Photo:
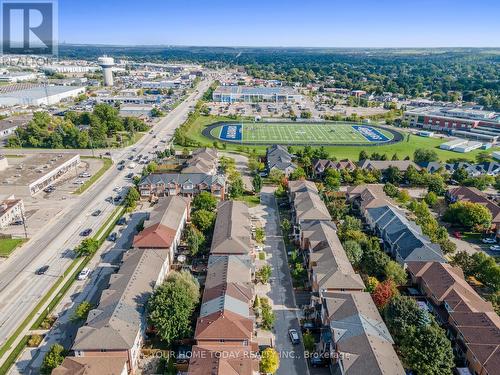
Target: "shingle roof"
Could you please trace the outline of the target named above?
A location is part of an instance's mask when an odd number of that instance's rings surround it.
[[[103,357],[66,357],[61,365],[54,369],[51,374],[54,375],[114,375],[121,374],[126,365],[127,359],[126,357]]]
[[[331,220],[331,217],[326,206],[320,197],[316,192],[310,190],[305,192],[297,192],[294,197],[293,204],[295,211],[296,221],[299,222],[306,220]]]
[[[217,311],[211,314],[198,318],[194,337],[197,340],[242,340],[240,341],[246,340],[250,341],[252,338],[253,328],[254,324],[252,319],[227,310]]]
[[[292,156],[287,150],[284,146],[278,145],[274,145],[266,149],[266,160],[268,172],[269,171],[274,168],[284,171],[286,168],[290,168],[295,169],[296,165],[292,161]]]
[[[193,347],[192,352],[192,357],[189,364],[188,375],[254,375],[259,373],[259,365],[258,358],[249,346],[235,346],[203,345],[198,345]]]
[[[213,237],[211,249],[211,254],[248,254],[251,250],[251,241],[250,218],[248,208],[245,203],[234,201],[221,201],[217,208],[217,217],[213,233]]]
[[[414,166],[413,167],[418,170],[422,169],[416,164],[412,161],[408,160],[384,161],[378,161],[366,159],[359,162],[359,166],[361,169],[378,170],[384,170],[390,167],[394,167],[401,171],[406,171],[409,166]]]
[[[235,283],[247,287],[252,284],[252,276],[253,265],[249,255],[225,255],[219,256],[215,255],[211,255],[208,261],[206,282],[205,283],[205,288],[207,289],[228,283]]]
[[[96,308],[90,311],[85,325],[78,330],[72,350],[127,350],[133,347],[138,333],[144,325],[144,313],[145,305],[149,296],[152,292],[163,265],[168,256],[168,250],[161,249],[155,250],[150,250],[131,249],[126,252],[119,271],[111,276],[109,288],[102,292],[99,304]]]
[[[348,358],[342,361],[346,373],[352,375],[375,375],[379,374],[392,375],[401,375],[405,373],[393,347],[394,342],[370,295],[364,292],[349,293],[337,292],[322,293],[322,301],[328,317],[333,340],[337,345],[337,349],[344,354],[349,354]]]
[[[184,185],[187,181],[195,185],[204,184],[209,187],[215,184],[223,186],[225,185],[225,180],[224,176],[201,173],[152,173],[145,177],[139,182],[138,186],[140,187],[146,185],[155,185],[162,184],[166,185],[170,183],[173,183],[177,185]]]
[[[302,234],[307,246],[310,250],[309,258],[314,280],[318,285],[319,290],[325,290],[334,289],[338,290],[345,289],[364,290],[365,286],[360,276],[354,270],[336,233],[336,227],[334,223],[330,221],[311,221],[302,226]]]

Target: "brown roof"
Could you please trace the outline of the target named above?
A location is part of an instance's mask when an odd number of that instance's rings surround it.
[[[61,365],[54,369],[51,374],[54,375],[117,375],[121,374],[126,365],[127,359],[126,357],[66,357]]]
[[[191,359],[189,364],[188,375],[204,375],[208,374],[215,375],[253,375],[259,373],[259,364],[258,357],[252,352],[252,348],[247,346],[227,346],[202,345],[193,347]]]
[[[424,282],[434,296],[436,300],[447,303],[451,311],[478,312],[494,311],[491,303],[484,301],[465,280],[463,272],[460,268],[451,266],[450,264],[437,262],[416,262],[412,261],[408,263],[408,272],[422,282]]]
[[[217,217],[213,233],[213,237],[210,254],[248,254],[251,250],[251,241],[250,218],[248,207],[245,203],[234,201],[221,201],[217,208]]]
[[[195,339],[200,340],[246,340],[250,341],[252,339],[253,325],[253,320],[227,310],[223,310],[198,319],[195,332]]]
[[[247,286],[234,283],[231,282],[218,285],[211,288],[205,288],[203,295],[202,303],[207,302],[221,296],[228,295],[243,302],[250,303],[253,297],[253,293],[251,289]]]
[[[170,248],[171,245],[176,234],[175,230],[158,223],[147,228],[134,237],[133,244],[134,248]]]
[[[490,200],[486,198],[482,192],[476,188],[472,187],[461,186],[453,189],[449,190],[449,193],[457,198],[457,201],[464,201],[481,204],[487,208],[491,212],[493,220],[491,221],[494,223],[500,222],[500,208],[497,204]]]
[[[408,160],[384,161],[378,161],[366,159],[359,162],[359,166],[361,169],[376,170],[385,170],[390,167],[394,167],[401,171],[405,171],[410,167],[408,166],[412,166],[417,170],[421,170],[421,167],[416,164],[412,161]]]

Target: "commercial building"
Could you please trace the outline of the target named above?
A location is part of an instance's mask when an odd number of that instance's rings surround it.
[[[33,196],[65,175],[72,173],[77,176],[77,167],[80,162],[80,158],[79,154],[69,153],[58,154],[54,153],[40,153],[18,158],[14,158],[10,164],[4,156],[0,157],[0,194],[13,194]]]
[[[153,105],[141,105],[129,104],[120,107],[119,114],[120,116],[131,117],[150,117],[152,113],[153,107],[154,109]]]
[[[145,312],[146,302],[157,286],[162,283],[170,268],[171,255],[178,242],[187,219],[188,201],[180,197],[168,197],[158,203],[149,220],[145,222],[145,229],[134,238],[134,248],[125,252],[119,271],[111,276],[108,288],[102,292],[98,306],[89,313],[86,323],[78,331],[72,347],[75,357],[67,357],[61,366],[56,369],[54,373],[67,375],[80,373],[85,368],[85,375],[101,375],[107,373],[102,370],[113,369],[109,374],[130,374],[136,372],[145,330],[147,326]]]
[[[469,374],[492,375],[498,373],[500,362],[500,320],[491,303],[483,300],[467,282],[461,269],[445,263],[435,262],[410,262],[407,267],[412,282],[425,300],[428,310],[433,313],[440,325],[447,331],[447,335],[450,339],[460,367],[460,373],[465,373],[463,369],[464,365],[470,370]]]
[[[89,73],[94,72],[100,69],[98,66],[76,65],[47,65],[42,67],[42,70],[49,73]]]
[[[223,102],[227,103],[240,102],[252,103],[259,102],[280,102],[284,103],[293,102],[298,102],[302,100],[302,95],[295,92],[292,88],[286,87],[258,87],[246,86],[232,85],[230,86],[219,86],[213,93],[212,98],[214,102]]]
[[[171,88],[175,89],[180,87],[182,82],[179,80],[163,80],[161,81],[142,81],[141,83],[141,87],[145,89],[167,89]]]
[[[14,134],[15,130],[19,127],[25,126],[32,119],[32,115],[22,115],[18,116],[14,116],[1,120],[0,121],[0,138],[8,137]]]
[[[116,104],[135,105],[143,105],[141,106],[148,105],[159,104],[163,101],[163,96],[159,95],[145,95],[141,96],[135,95],[136,96],[128,95],[120,95],[114,96],[96,96],[96,103]]]
[[[5,228],[12,223],[19,220],[23,220],[24,214],[24,205],[22,199],[16,199],[14,195],[12,195],[0,201],[0,228]]]
[[[28,81],[35,80],[38,78],[36,73],[30,72],[9,72],[7,71],[0,74],[0,82],[15,83],[24,81]]]
[[[74,98],[85,92],[85,87],[61,86],[48,86],[44,87],[40,86],[38,87],[30,88],[21,90],[8,92],[0,94],[0,106],[14,106],[18,105],[25,106],[34,106],[51,105],[56,104],[66,99]]]

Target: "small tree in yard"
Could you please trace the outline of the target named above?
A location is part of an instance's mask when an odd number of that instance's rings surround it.
[[[77,307],[72,318],[74,320],[85,320],[87,317],[89,313],[92,308],[92,306],[90,302],[85,300],[80,303]]]
[[[353,266],[358,267],[361,261],[363,254],[363,252],[361,246],[357,242],[350,240],[351,241],[346,241],[343,245],[344,249],[349,260]]]
[[[258,243],[263,243],[265,239],[265,232],[263,228],[259,227],[257,227],[255,231],[255,238]]]
[[[379,309],[383,309],[386,305],[396,293],[396,288],[393,280],[389,279],[379,284],[375,287],[373,294],[372,292],[372,297],[376,305]]]
[[[40,368],[40,373],[46,375],[52,374],[52,370],[62,364],[67,353],[63,346],[57,344],[53,344],[50,349],[45,356],[43,360],[42,364]]]
[[[195,211],[191,216],[191,220],[194,225],[206,235],[212,228],[215,222],[216,217],[216,213],[208,210],[200,209],[202,210]]]
[[[395,283],[397,285],[403,285],[405,284],[407,280],[407,276],[406,272],[397,262],[390,260],[385,266],[384,270],[385,274],[388,279],[392,279]]]
[[[281,225],[282,229],[285,234],[288,234],[291,228],[291,224],[289,220],[285,218],[282,221]]]
[[[315,341],[314,336],[309,332],[307,332],[303,334],[303,341],[305,350],[311,353],[314,352],[315,346]]]
[[[231,183],[230,187],[230,191],[229,191],[232,198],[237,198],[243,195],[243,194],[245,190],[243,182],[241,176],[236,177]]]
[[[87,238],[82,241],[74,250],[77,256],[80,257],[87,256],[91,255],[95,253],[99,247],[99,245],[98,241],[93,238]]]
[[[130,187],[124,200],[124,203],[126,207],[130,209],[134,209],[137,203],[140,199],[140,194],[136,188],[137,187],[131,186],[133,187]]]
[[[255,275],[256,275],[256,279],[263,284],[267,284],[269,280],[272,273],[272,270],[270,266],[269,265],[265,265],[257,271]]]
[[[199,299],[199,286],[195,279],[188,273],[172,273],[162,285],[157,288],[151,297],[148,302],[148,322],[157,329],[158,335],[168,346],[175,340],[179,339],[191,334],[191,318]]]
[[[261,191],[263,182],[261,176],[258,174],[257,174],[253,177],[252,182],[253,189],[255,193],[259,193]]]
[[[275,349],[271,348],[266,348],[262,353],[260,361],[260,372],[263,373],[272,374],[276,373],[279,367],[280,363],[279,356]]]
[[[186,231],[186,241],[190,252],[193,256],[197,254],[202,247],[205,241],[205,237],[202,232],[197,229],[194,225],[189,225]]]
[[[373,293],[379,283],[378,279],[375,277],[371,276],[369,277],[368,277],[365,283],[366,289],[365,287],[365,291],[369,293]]]
[[[270,330],[273,328],[276,318],[271,308],[268,304],[266,304],[262,306],[262,328],[266,330]]]
[[[212,211],[216,209],[217,205],[217,198],[212,195],[211,193],[204,191],[194,197],[192,204],[192,207],[193,211],[201,210],[205,210]]]

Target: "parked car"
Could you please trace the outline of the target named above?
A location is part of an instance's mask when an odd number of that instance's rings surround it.
[[[81,281],[86,279],[89,275],[91,271],[89,268],[85,268],[81,270],[77,277],[77,280]]]
[[[493,245],[488,248],[492,251],[500,251],[500,245]]]
[[[453,234],[454,237],[458,239],[461,239],[462,237],[461,233],[459,231],[455,231]]]
[[[307,331],[314,332],[318,332],[321,330],[321,326],[318,325],[311,321],[305,321],[302,326],[302,330],[303,332]]]
[[[329,363],[327,359],[322,357],[323,356],[316,355],[314,355],[309,358],[310,364],[313,367],[326,367],[330,364]]]
[[[79,174],[79,177],[82,178],[86,178],[91,177],[90,173],[86,172],[83,172]]]
[[[92,229],[90,228],[88,228],[81,232],[81,236],[88,236],[92,233]]]
[[[117,222],[117,225],[125,225],[127,222],[125,217],[121,217]]]
[[[79,179],[75,181],[74,184],[81,185],[85,184],[84,183],[84,181]]]
[[[105,201],[111,203],[113,202],[113,198],[114,197],[110,196],[106,198]]]
[[[118,165],[117,169],[120,171],[124,169],[126,167],[123,165]]]
[[[134,173],[132,171],[130,174],[129,172],[126,176],[126,178],[129,178],[130,179],[134,177]]]
[[[289,329],[288,332],[290,339],[293,345],[299,344],[300,342],[299,334],[298,334],[297,330],[293,329]]]
[[[108,236],[108,240],[114,242],[115,242],[117,238],[117,234],[118,233],[114,232],[112,233]]]
[[[37,275],[42,275],[46,273],[49,268],[49,266],[47,265],[45,265],[41,267],[36,270],[35,273]]]
[[[497,243],[496,238],[492,237],[485,237],[487,238],[483,238],[482,241],[485,244],[495,244]]]
[[[122,198],[122,197],[118,195],[119,196],[114,197],[113,201],[116,203],[119,202]]]
[[[99,216],[102,212],[101,210],[97,210],[93,212],[92,215],[93,216],[95,217]]]

